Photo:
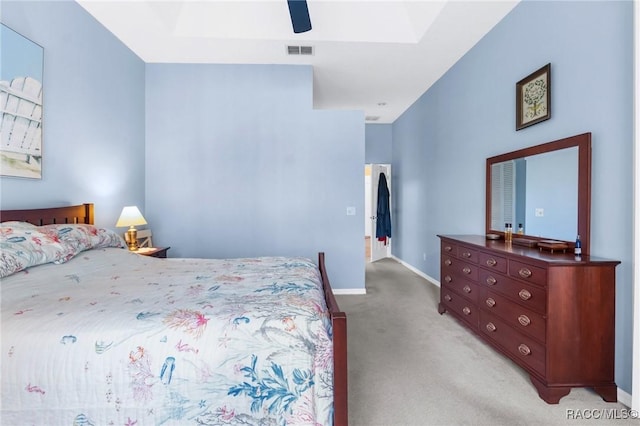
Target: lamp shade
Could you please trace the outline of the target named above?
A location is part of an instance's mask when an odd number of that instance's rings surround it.
[[[124,207],[118,220],[115,227],[119,227],[134,226],[143,225],[147,224],[147,223],[137,206],[128,206]]]

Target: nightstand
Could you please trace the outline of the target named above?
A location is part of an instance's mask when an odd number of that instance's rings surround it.
[[[141,255],[159,258],[167,258],[167,252],[171,247],[145,247],[141,248],[133,252]]]

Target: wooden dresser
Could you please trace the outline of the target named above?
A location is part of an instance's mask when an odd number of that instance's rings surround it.
[[[503,242],[486,240],[484,236],[467,235],[441,236],[441,294],[439,306],[439,313],[449,312],[488,343],[527,371],[540,397],[548,403],[555,404],[574,387],[591,387],[606,401],[617,402],[617,387],[614,381],[615,305],[615,266],[621,262],[585,256],[577,261],[572,253],[551,253]]]

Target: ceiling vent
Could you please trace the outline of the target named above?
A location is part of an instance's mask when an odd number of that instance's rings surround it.
[[[380,116],[366,116],[365,119],[367,121],[378,121],[380,118]]]
[[[313,46],[302,46],[288,45],[287,48],[287,54],[290,55],[305,55],[309,56],[314,54],[314,51]]]

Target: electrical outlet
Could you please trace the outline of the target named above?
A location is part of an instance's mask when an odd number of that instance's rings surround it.
[[[423,253],[423,261],[426,261],[426,253]]]
[[[544,209],[542,208],[536,208],[535,211],[535,216],[538,217],[543,217],[544,215]]]

